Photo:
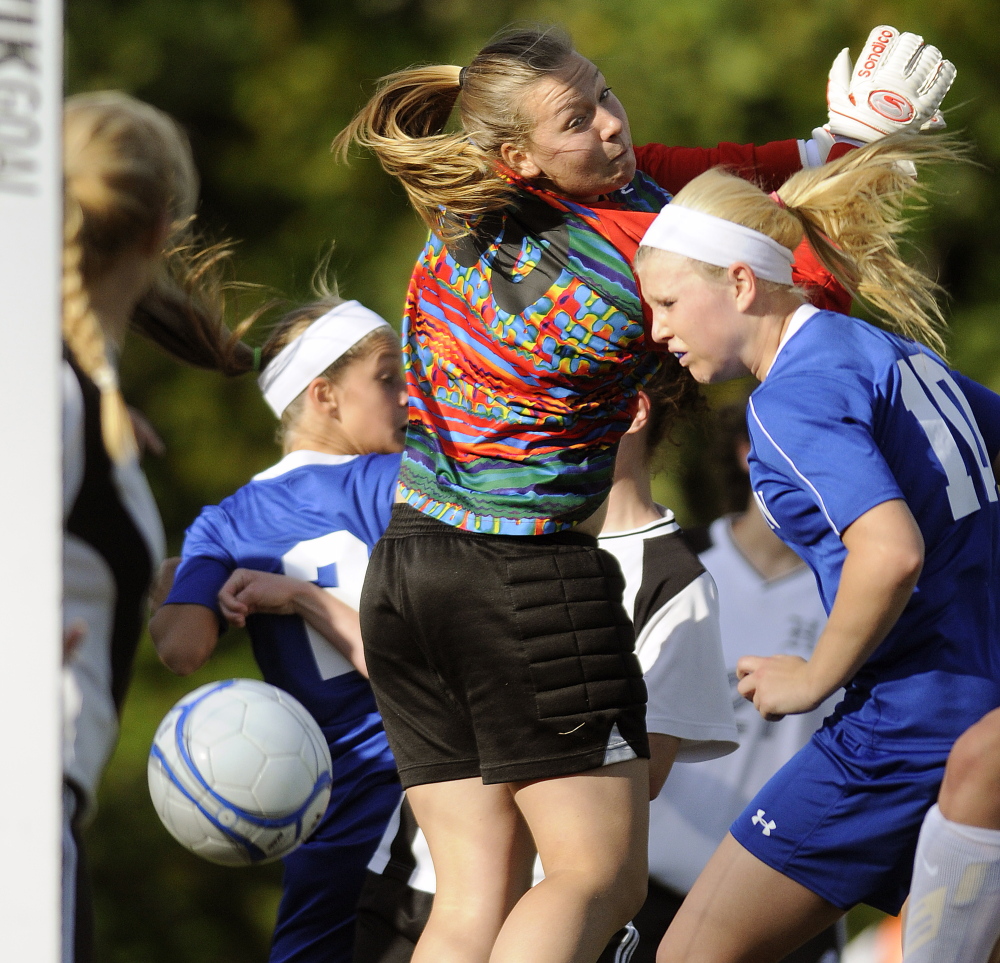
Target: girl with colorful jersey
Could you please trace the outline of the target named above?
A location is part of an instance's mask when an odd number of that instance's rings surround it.
[[[162,661],[182,675],[201,667],[213,651],[226,620],[246,626],[264,679],[294,695],[315,717],[327,739],[333,761],[333,792],[326,814],[314,834],[284,860],[283,894],[271,948],[271,961],[350,961],[356,908],[363,873],[401,791],[367,677],[356,614],[369,553],[389,521],[406,422],[406,394],[402,379],[398,336],[384,320],[356,302],[329,296],[284,317],[263,347],[260,383],[266,400],[280,420],[284,457],[220,504],[206,507],[188,530],[169,594],[150,622],[150,631]]]
[[[616,557],[624,578],[623,602],[635,628],[636,650],[648,693],[646,720],[650,745],[649,796],[659,794],[674,762],[694,763],[731,754],[738,745],[719,629],[719,600],[714,582],[691,551],[672,511],[654,501],[652,487],[658,450],[676,424],[675,389],[673,373],[661,368],[640,391],[635,417],[619,448],[606,518],[599,539],[600,547]],[[425,839],[404,799],[390,823],[369,866],[359,905],[354,963],[408,963],[430,912],[436,887],[435,870]],[[637,933],[631,925],[614,934],[599,961],[627,963],[636,949]],[[543,879],[543,869],[536,862],[534,880]]]
[[[812,566],[829,618],[808,660],[790,655],[746,656],[738,662],[739,690],[768,719],[812,710],[843,684],[844,699],[806,746],[752,800],[699,877],[659,947],[658,963],[779,959],[861,901],[895,914],[906,898],[920,823],[937,796],[949,750],[961,732],[1000,702],[1000,600],[992,588],[1000,569],[1000,507],[994,470],[1000,450],[1000,397],[950,369],[943,360],[934,284],[900,260],[896,242],[903,203],[920,188],[903,166],[954,158],[947,145],[903,135],[865,147],[820,169],[798,173],[771,196],[719,170],[693,180],[659,216],[644,238],[637,262],[643,290],[653,312],[652,332],[701,383],[753,374],[761,383],[748,402],[751,483],[758,505],[776,533]],[[810,305],[792,283],[791,261],[803,233],[843,283],[885,315],[888,330]]]
[[[646,226],[684,181],[721,162],[775,187],[800,166],[809,149],[793,140],[760,148],[725,145],[712,150],[633,146],[626,113],[597,68],[556,31],[515,31],[484,47],[467,67],[423,66],[391,74],[335,142],[344,153],[353,141],[370,148],[403,186],[431,233],[412,275],[403,319],[410,419],[393,519],[372,557],[362,602],[362,628],[372,681],[412,809],[429,842],[437,876],[436,900],[413,960],[594,961],[609,938],[639,908],[644,894],[648,783],[643,684],[617,563],[596,545],[619,442],[631,423],[639,390],[659,365],[676,363],[647,349],[642,304],[629,261]],[[535,845],[546,871],[545,880],[529,889]],[[445,126],[457,106],[460,124],[452,133]],[[677,372],[679,395],[694,388]]]

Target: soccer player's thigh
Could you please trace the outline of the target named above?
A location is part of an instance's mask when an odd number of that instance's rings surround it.
[[[443,927],[465,940],[482,937],[488,951],[511,908],[530,886],[535,850],[531,835],[513,800],[509,787],[504,784],[484,785],[480,777],[411,786],[407,791],[407,798],[428,843],[436,875],[436,893],[425,935],[448,940],[450,934],[439,932]]]
[[[628,882],[633,877],[640,878],[644,896],[647,874],[648,804],[648,762],[643,759],[635,759],[583,773],[516,784],[515,799],[534,837],[547,878],[563,872],[580,872],[597,888]]]
[[[657,963],[758,963],[779,960],[832,924],[843,915],[842,911],[803,886],[768,866],[741,846],[731,835],[727,835],[698,878],[667,931],[657,952]]]

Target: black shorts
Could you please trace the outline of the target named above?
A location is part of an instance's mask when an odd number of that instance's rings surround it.
[[[390,525],[370,558],[361,603],[361,627],[371,681],[404,786],[481,776],[485,784],[520,781],[570,774],[649,754],[645,726],[645,686],[634,650],[634,631],[621,603],[624,581],[616,560],[598,547],[596,538],[572,531],[540,536],[502,536],[467,532],[439,522],[402,503],[395,505]]]

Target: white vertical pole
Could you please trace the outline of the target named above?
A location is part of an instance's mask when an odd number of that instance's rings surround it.
[[[61,593],[61,473],[59,382],[60,343],[62,0],[0,0],[0,377],[0,413],[2,517],[0,521],[0,658],[5,680],[0,705],[0,823],[3,839],[0,862],[0,960],[56,963],[60,957],[61,789],[60,735]]]

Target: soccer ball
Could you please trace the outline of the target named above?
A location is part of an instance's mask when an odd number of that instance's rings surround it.
[[[148,783],[153,804],[164,826],[184,847],[212,862],[229,866],[270,862],[291,852],[309,836],[323,817],[331,792],[331,760],[326,741],[316,721],[296,699],[277,687],[252,679],[232,679],[205,685],[186,695],[168,712],[156,731],[148,761]]]

